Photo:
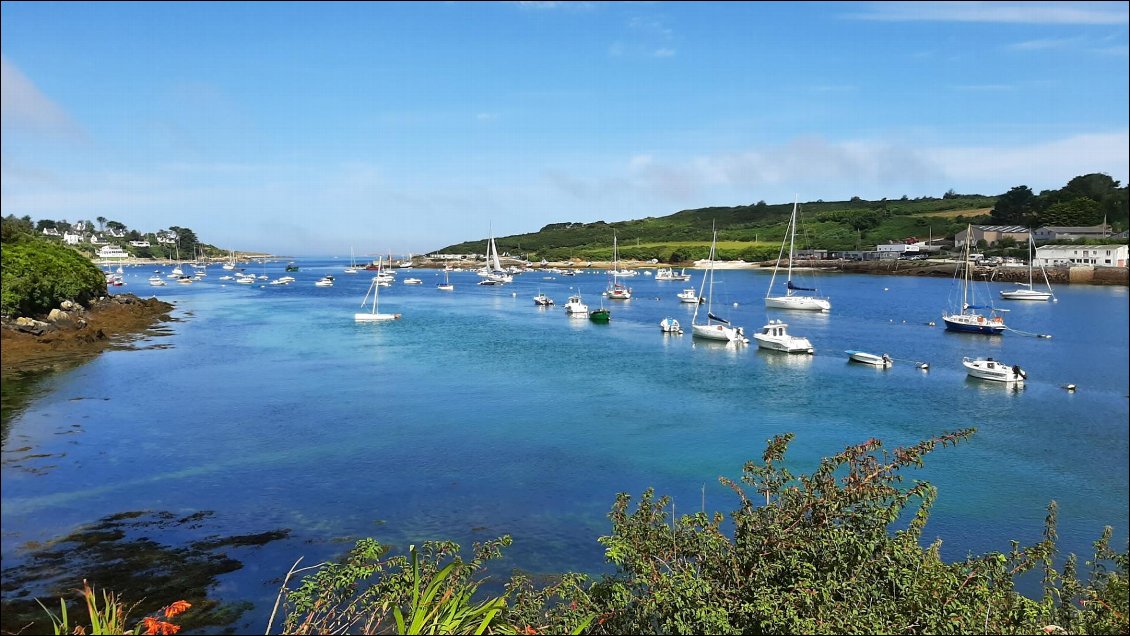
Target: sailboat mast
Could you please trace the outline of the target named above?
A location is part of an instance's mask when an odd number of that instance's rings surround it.
[[[795,237],[796,225],[797,207],[798,199],[794,198],[794,206],[790,223],[790,243],[788,267],[788,276],[787,280],[791,283],[791,276],[793,265],[793,259],[795,251]],[[791,296],[792,291],[790,286],[788,292]]]
[[[1029,288],[1033,290],[1033,246],[1033,236],[1030,229],[1029,236],[1029,262],[1028,266],[1029,272]]]

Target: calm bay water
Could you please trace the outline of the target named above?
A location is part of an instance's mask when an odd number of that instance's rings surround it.
[[[307,259],[290,287],[244,286],[218,280],[222,270],[191,286],[149,287],[149,267],[128,269],[124,291],[173,301],[177,309],[171,335],[152,338],[141,351],[109,351],[88,364],[46,380],[41,395],[12,417],[3,443],[3,567],[19,565],[33,542],[46,542],[114,513],[151,509],[182,515],[213,510],[208,533],[239,534],[289,528],[287,539],[233,552],[245,567],[220,578],[215,597],[255,602],[242,627],[255,630],[265,626],[278,581],[299,555],[308,563],[339,554],[352,538],[372,536],[401,548],[428,539],[452,539],[465,545],[510,533],[515,539],[504,565],[538,572],[606,570],[598,537],[610,530],[606,515],[618,491],[638,496],[648,485],[674,497],[677,512],[734,509],[739,502],[716,478],[738,478],[745,460],[759,459],[769,437],[786,431],[797,434],[787,457],[793,472],[812,470],[821,458],[875,436],[892,448],[966,426],[979,429],[968,443],[935,452],[908,479],[930,480],[940,492],[924,539],[940,537],[948,560],[1040,540],[1048,502],[1058,501],[1060,548],[1085,558],[1104,525],[1114,526],[1114,547],[1125,550],[1128,510],[1128,289],[1060,286],[1058,303],[1003,302],[1011,328],[1052,339],[1010,333],[997,337],[946,333],[939,319],[953,288],[949,279],[828,274],[816,280],[834,304],[830,315],[767,310],[762,305],[769,272],[717,271],[714,309],[752,334],[770,317],[784,319],[817,348],[815,356],[792,356],[694,341],[689,334],[693,306],[677,303],[684,284],[634,277],[632,301],[603,301],[613,312],[609,326],[568,317],[561,306],[574,288],[595,308],[607,281],[603,274],[559,275],[528,272],[504,287],[479,287],[473,273],[453,273],[454,293],[434,289],[443,273],[418,269],[423,284],[382,289],[380,309],[405,316],[392,324],[354,324],[370,274],[343,275],[341,259]],[[1024,367],[1030,379],[1022,391],[966,378],[960,358],[987,355]],[[845,348],[891,354],[897,365],[886,371],[847,363]],[[657,323],[667,315],[679,319],[688,335],[662,335]],[[172,542],[198,537],[180,527],[152,538]],[[538,309],[531,299],[542,290],[559,306]],[[338,278],[332,289],[312,285],[327,272]],[[276,278],[283,264],[271,264],[263,271]]]

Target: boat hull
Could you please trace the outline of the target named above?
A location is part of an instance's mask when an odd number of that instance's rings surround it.
[[[773,338],[767,337],[762,334],[754,334],[754,338],[757,342],[759,348],[786,353],[807,354],[814,354],[814,349],[810,342],[805,338],[789,337],[785,339]]]
[[[988,335],[998,335],[1004,332],[1007,328],[1003,322],[995,322],[991,319],[986,319],[981,316],[974,317],[966,316],[942,316],[947,330],[956,332],[981,334]]]
[[[781,296],[777,297],[768,297],[764,300],[767,308],[771,308],[812,311],[830,311],[831,307],[830,301],[822,298],[803,296]]]
[[[607,310],[599,309],[591,312],[589,317],[592,322],[601,323],[608,323],[610,320],[610,312]]]
[[[735,342],[744,343],[749,341],[734,327],[729,327],[722,325],[692,325],[692,336],[699,338],[727,342]]]
[[[366,313],[355,313],[355,322],[378,322],[395,320],[401,318],[400,314],[367,313]]]
[[[862,364],[885,368],[892,366],[893,362],[890,358],[865,352],[857,351],[845,351],[848,355],[850,361]]]
[[[1047,301],[1053,297],[1051,293],[1027,289],[1018,289],[1012,290],[1001,291],[1000,295],[1002,299],[1012,300],[1033,301]]]

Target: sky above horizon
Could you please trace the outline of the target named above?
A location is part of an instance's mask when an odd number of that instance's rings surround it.
[[[201,241],[224,248],[294,255],[420,253],[460,242],[536,231],[548,223],[610,221],[664,216],[688,208],[802,201],[942,196],[946,192],[995,195],[1024,184],[1036,192],[1063,187],[1074,176],[1099,172],[1125,184],[1130,180],[1130,3],[1118,2],[591,3],[587,2],[407,3],[62,3],[5,1],[0,6],[2,112],[0,213],[74,222],[105,217],[146,233],[176,225],[191,228]]]

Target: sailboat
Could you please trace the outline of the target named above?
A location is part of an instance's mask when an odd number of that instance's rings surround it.
[[[614,231],[614,239],[612,269],[612,280],[606,294],[609,299],[628,300],[631,298],[631,289],[623,284],[619,282],[620,268],[617,240]]]
[[[450,283],[449,278],[449,268],[445,267],[443,271],[444,271],[444,279],[443,283],[437,284],[436,289],[442,291],[454,291],[454,285]]]
[[[727,321],[713,314],[711,308],[713,297],[714,264],[716,253],[717,231],[714,231],[709,257],[710,265],[706,276],[704,276],[699,295],[701,297],[709,282],[709,293],[706,297],[707,319],[704,324],[697,324],[697,317],[702,305],[697,303],[692,318],[692,337],[745,344],[749,341],[744,335],[743,329],[732,325]]]
[[[774,266],[774,270],[765,300],[766,307],[772,308],[823,311],[830,311],[832,303],[826,298],[796,292],[817,292],[816,288],[797,287],[793,282],[793,264],[795,257],[795,237],[797,225],[797,217],[798,203],[795,198],[791,219],[777,260]],[[781,258],[784,252],[786,241],[789,249],[785,295],[773,295],[773,288],[780,265]]]
[[[1052,291],[1046,273],[1041,263],[1040,269],[1043,274],[1047,291],[1038,290],[1033,287],[1034,251],[1034,239],[1030,230],[1028,245],[1029,249],[1028,268],[1028,283],[1017,283],[1018,288],[1010,290],[1003,290],[999,292],[1002,299],[1013,300],[1051,301],[1058,302]]]
[[[371,294],[372,296],[372,303],[370,312],[363,312],[355,313],[354,318],[356,322],[366,322],[387,321],[401,318],[401,314],[396,314],[378,313],[378,305],[379,289],[380,285],[378,277],[374,277],[367,293],[361,304],[362,309]]]
[[[999,334],[1007,329],[1002,316],[998,315],[1000,311],[989,305],[976,305],[972,281],[972,263],[969,258],[970,248],[972,241],[967,238],[964,247],[964,253],[963,262],[955,275],[962,273],[961,297],[960,308],[956,311],[951,310],[942,316],[947,330],[951,331],[994,335]],[[989,316],[978,313],[978,309],[989,309]],[[973,236],[971,231],[967,231],[967,237]]]
[[[349,274],[354,274],[358,272],[357,265],[355,259],[353,247],[351,245],[351,253],[350,264],[348,268],[344,268],[343,272]]]
[[[514,278],[503,270],[493,235],[493,229],[487,244],[486,262],[483,267],[478,270],[478,275],[484,279],[477,284],[482,285],[498,285],[512,282]]]

